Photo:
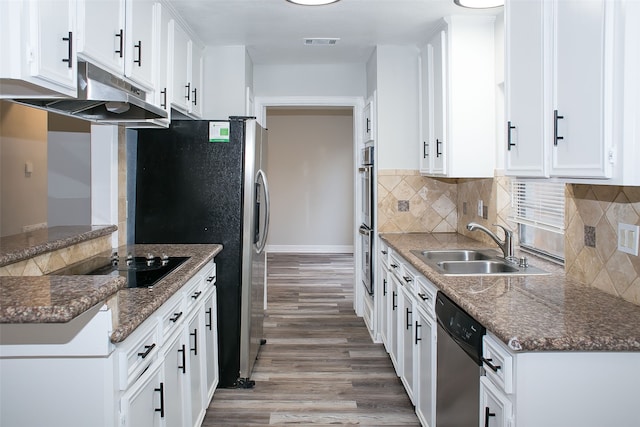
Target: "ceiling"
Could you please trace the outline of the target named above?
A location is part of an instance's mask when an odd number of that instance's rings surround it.
[[[301,6],[290,3],[285,0],[169,0],[170,4],[183,18],[206,46],[245,45],[254,64],[286,64],[366,62],[376,45],[421,45],[438,19],[446,15],[459,14],[501,14],[503,8],[472,10],[456,6],[452,0],[344,0],[324,6]],[[306,46],[302,41],[306,38],[341,38],[335,45]]]

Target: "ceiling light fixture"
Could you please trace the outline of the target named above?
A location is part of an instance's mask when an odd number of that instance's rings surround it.
[[[288,1],[295,4],[301,5],[312,6],[325,5],[337,2],[338,0],[286,0]]]
[[[504,0],[453,0],[456,5],[468,8],[473,8],[478,9],[499,7],[504,5]]]

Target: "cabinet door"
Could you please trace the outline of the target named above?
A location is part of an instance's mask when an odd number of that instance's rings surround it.
[[[429,72],[432,80],[428,85],[434,89],[431,92],[432,99],[430,102],[433,106],[433,123],[432,125],[433,131],[430,150],[433,157],[432,162],[432,173],[437,174],[447,174],[446,160],[447,152],[447,86],[448,82],[447,76],[446,43],[447,35],[444,30],[438,32],[428,44],[431,48]]]
[[[512,425],[511,421],[512,417],[512,404],[505,394],[500,391],[487,377],[483,376],[480,382],[480,425],[488,427],[508,427]]]
[[[203,48],[190,41],[190,49],[191,59],[190,76],[191,90],[189,111],[196,117],[201,117],[202,113],[202,107],[204,99],[203,94],[203,80],[202,76],[203,62]]]
[[[414,362],[416,398],[415,401],[416,413],[422,424],[428,426],[435,426],[435,407],[436,397],[435,393],[436,357],[436,321],[421,310],[417,310],[414,325],[415,330],[414,349]]]
[[[429,44],[421,49],[419,60],[419,86],[420,108],[420,134],[421,136],[419,146],[419,167],[420,173],[427,174],[431,173],[432,167],[430,146],[432,146],[431,141],[434,141],[433,132],[433,61],[432,57],[433,53],[433,46]]]
[[[373,134],[372,111],[372,103],[370,100],[365,106],[363,112],[363,141],[368,141],[373,140]]]
[[[170,53],[171,57],[170,61],[173,65],[171,71],[172,77],[169,82],[172,82],[171,101],[172,105],[183,112],[188,112],[189,104],[191,96],[191,87],[187,73],[189,56],[188,49],[190,40],[186,33],[175,20],[171,20],[169,25],[170,29],[170,41],[171,49]]]
[[[169,101],[170,97],[169,90],[169,45],[169,25],[171,21],[171,16],[167,8],[160,3],[156,3],[156,22],[158,26],[158,30],[159,44],[157,52],[157,78],[155,82],[155,99],[154,103],[164,109],[170,112]]]
[[[555,80],[553,109],[555,113],[552,118],[555,131],[553,141],[551,175],[573,177],[610,177],[611,167],[607,160],[609,146],[611,142],[605,124],[611,119],[606,116],[611,106],[611,102],[605,95],[609,92],[612,78],[609,69],[612,59],[605,56],[612,50],[612,26],[606,22],[612,15],[613,2],[602,0],[581,1],[573,0],[554,1],[554,45],[553,55]]]
[[[179,426],[186,425],[185,420],[185,408],[187,402],[185,398],[185,389],[188,382],[187,365],[187,345],[183,326],[180,331],[175,337],[165,355],[164,364],[164,371],[165,385],[164,389],[165,397],[165,417],[167,426]]]
[[[30,29],[29,40],[29,54],[28,59],[30,76],[50,82],[68,89],[68,94],[75,96],[77,88],[76,81],[76,61],[74,31],[75,0],[31,0],[29,4],[30,8],[29,25]]]
[[[215,287],[213,293],[205,300],[204,309],[204,315],[205,323],[204,327],[206,354],[206,375],[207,381],[206,383],[207,397],[205,405],[209,402],[217,386],[219,377],[218,374],[218,348],[217,325],[217,301]]]
[[[164,393],[164,384],[161,380],[160,369],[162,364],[158,363],[154,363],[145,374],[132,385],[123,396],[121,400],[121,418],[124,426],[131,427],[155,427],[160,426],[165,414],[165,408],[164,406],[167,402]]]
[[[206,349],[204,339],[204,318],[203,313],[198,309],[196,314],[190,321],[188,325],[189,340],[188,341],[188,357],[189,363],[188,370],[190,378],[190,406],[191,426],[199,426],[204,418],[204,382],[205,368],[203,361],[206,357]]]
[[[505,5],[506,75],[507,131],[506,175],[519,176],[542,177],[547,175],[545,153],[550,134],[546,131],[549,123],[544,121],[545,108],[550,88],[547,71],[545,40],[549,40],[549,27],[544,25],[548,20],[550,9],[548,2],[527,0],[529,1],[507,1]]]
[[[388,337],[389,344],[388,348],[389,354],[397,374],[400,374],[398,355],[398,339],[399,325],[398,320],[399,314],[398,302],[399,296],[398,294],[400,286],[397,280],[393,274],[388,275],[389,280],[388,282],[390,295],[389,314],[389,324]]]
[[[127,2],[126,56],[125,69],[125,75],[133,80],[149,89],[153,89],[154,85],[153,79],[154,57],[156,51],[159,50],[158,42],[155,37],[154,14],[154,2],[149,0],[136,0]]]
[[[412,402],[415,404],[414,381],[414,366],[413,359],[414,337],[414,309],[411,298],[408,294],[408,290],[401,286],[399,293],[400,302],[398,314],[400,314],[401,319],[398,319],[400,332],[398,345],[400,349],[401,367],[401,379]]]
[[[380,306],[379,304],[380,312],[380,334],[383,344],[389,353],[389,315],[391,299],[389,291],[388,272],[385,264],[378,270],[380,271],[378,281],[380,284]],[[382,265],[382,262],[378,263]]]
[[[77,50],[79,56],[101,67],[120,75],[124,72],[125,32],[124,22],[125,14],[125,7],[124,0],[77,0],[78,38]]]

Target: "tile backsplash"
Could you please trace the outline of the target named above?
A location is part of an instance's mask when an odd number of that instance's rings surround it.
[[[567,184],[565,190],[566,197],[565,220],[566,231],[565,238],[565,268],[568,277],[581,283],[596,287],[640,306],[640,257],[617,251],[617,231],[619,222],[634,225],[640,225],[640,187],[601,186],[591,185]]]
[[[378,194],[377,224],[379,232],[458,232],[491,245],[495,244],[485,233],[466,231],[466,225],[473,220],[495,231],[493,224],[500,224],[517,233],[516,223],[508,221],[511,207],[510,190],[510,178],[502,176],[483,179],[442,179],[421,176],[417,170],[379,170],[377,188]],[[640,257],[617,251],[617,228],[619,222],[640,226],[640,187],[630,187],[566,184],[565,189],[566,198],[565,217],[565,270],[568,278],[588,286],[593,286],[640,306]],[[482,200],[487,209],[485,219],[477,213],[478,200]]]

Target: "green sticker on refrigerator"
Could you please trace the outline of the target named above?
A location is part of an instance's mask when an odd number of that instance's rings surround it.
[[[229,142],[230,134],[230,122],[209,122],[209,142]]]

